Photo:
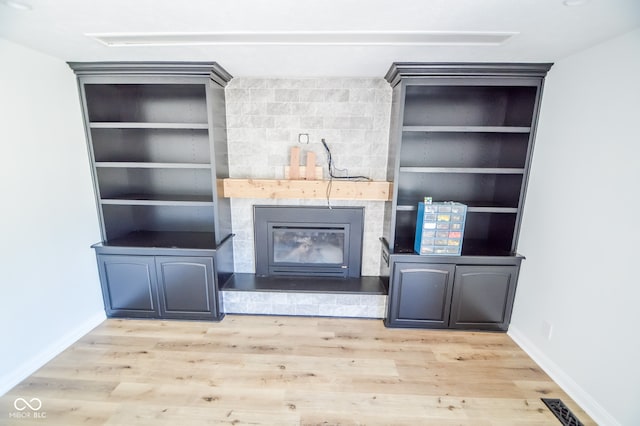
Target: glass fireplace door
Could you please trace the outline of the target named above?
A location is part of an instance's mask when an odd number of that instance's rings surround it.
[[[273,274],[285,274],[327,276],[345,276],[349,256],[348,249],[348,225],[332,226],[293,226],[270,224],[269,240],[270,254],[270,263],[269,268]]]

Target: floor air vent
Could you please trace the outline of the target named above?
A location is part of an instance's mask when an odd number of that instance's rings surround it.
[[[583,424],[571,411],[560,399],[542,398],[541,399],[545,404],[552,412],[556,416],[563,426],[583,426]]]

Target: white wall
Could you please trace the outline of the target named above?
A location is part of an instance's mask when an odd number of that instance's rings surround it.
[[[0,395],[5,392],[105,318],[95,259],[90,245],[100,239],[83,127],[74,74],[65,63],[0,38],[0,121],[0,192],[2,200],[0,211],[0,363]]]
[[[640,281],[637,269],[640,234],[640,29],[630,33],[558,61],[551,70],[546,82],[519,247],[519,252],[526,256],[519,281],[510,334],[599,424],[606,425],[640,425]],[[547,338],[545,322],[552,327],[551,339]]]

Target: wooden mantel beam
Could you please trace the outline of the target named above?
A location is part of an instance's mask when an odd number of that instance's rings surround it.
[[[227,198],[253,198],[276,199],[280,198],[297,199],[326,199],[328,189],[330,184],[330,198],[334,200],[356,200],[387,201],[391,199],[392,193],[392,183],[383,181],[305,180],[250,179],[238,179],[228,178],[223,180],[223,196]]]

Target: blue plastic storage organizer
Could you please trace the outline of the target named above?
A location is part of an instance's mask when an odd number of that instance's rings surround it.
[[[414,250],[421,255],[461,255],[465,223],[466,218],[467,206],[463,204],[454,202],[435,202],[431,204],[427,204],[420,202],[418,206],[415,241]]]

